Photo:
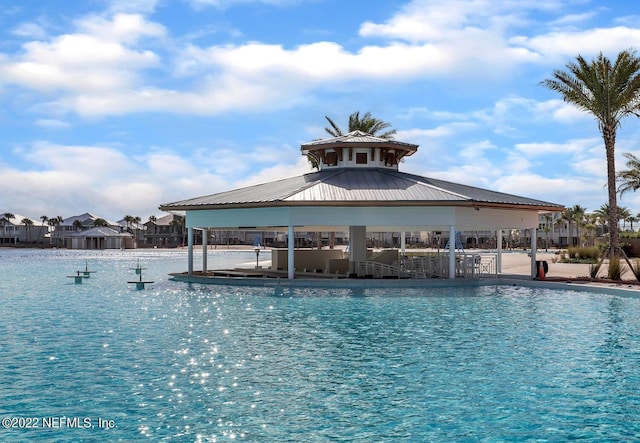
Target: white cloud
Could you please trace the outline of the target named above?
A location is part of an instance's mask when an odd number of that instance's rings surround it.
[[[158,23],[148,21],[143,15],[139,14],[116,13],[112,16],[107,18],[97,15],[88,16],[76,21],[76,25],[79,32],[92,36],[98,40],[111,41],[130,44],[136,43],[140,39],[146,37],[158,38],[166,36],[166,28]]]
[[[70,125],[69,123],[65,121],[54,119],[38,119],[35,123],[39,126],[48,128],[53,129],[65,129],[71,126]]]
[[[588,31],[567,30],[527,37],[514,35],[526,23],[524,18],[529,11],[552,7],[553,2],[525,2],[496,4],[487,0],[441,2],[429,0],[413,1],[384,23],[366,22],[361,27],[360,36],[381,38],[387,41],[350,50],[336,42],[320,41],[291,47],[258,42],[200,47],[192,43],[181,47],[179,41],[171,41],[165,26],[135,12],[150,12],[158,6],[155,0],[111,1],[112,15],[90,15],[74,21],[75,31],[46,40],[24,43],[22,53],[4,57],[0,64],[0,81],[47,93],[33,109],[39,112],[76,113],[88,117],[144,112],[170,112],[212,115],[235,110],[281,109],[295,105],[316,91],[345,87],[354,90],[379,81],[397,83],[427,78],[472,78],[477,81],[509,76],[516,67],[567,52],[575,55],[581,41],[605,42],[604,47],[629,46],[637,39],[640,47],[640,30],[621,27]],[[571,107],[559,107],[556,111],[557,119],[573,119],[578,111]],[[169,72],[185,80],[177,84],[172,78],[149,77],[145,74],[152,69],[154,73]],[[201,0],[193,5],[230,6],[230,2]],[[509,133],[514,130],[509,124],[495,125],[495,131]],[[496,108],[492,118],[500,116],[503,111]],[[510,108],[518,104],[505,103]]]
[[[417,128],[406,130],[399,130],[396,134],[396,139],[401,140],[405,140],[420,144],[425,143],[429,143],[428,140],[432,139],[449,137],[454,135],[458,135],[463,132],[467,131],[471,129],[477,128],[477,124],[472,122],[457,122],[455,121],[432,128],[425,129]]]
[[[47,34],[43,27],[36,23],[30,22],[26,22],[20,24],[14,28],[11,32],[15,35],[20,37],[40,39],[45,38]]]
[[[544,55],[547,62],[555,63],[564,58],[574,58],[579,54],[585,57],[593,56],[600,52],[608,55],[630,47],[640,47],[640,29],[621,26],[610,28],[600,28],[584,30],[576,30],[560,31],[537,35],[530,37],[519,37],[511,42],[525,46]]]
[[[594,140],[594,138],[571,140],[565,142],[558,143],[550,142],[542,142],[520,143],[516,144],[515,147],[519,152],[529,157],[547,156],[555,154],[567,154],[584,153],[589,151],[599,140]]]
[[[583,22],[593,18],[597,15],[597,11],[589,11],[584,13],[576,14],[568,14],[550,22],[550,26],[564,26]]]
[[[159,31],[153,26],[144,26],[144,21],[138,16],[126,16],[121,14],[114,17],[112,21],[86,20],[81,23],[81,27],[92,30],[95,35],[85,33],[65,34],[45,42],[33,41],[24,44],[22,53],[0,64],[0,80],[36,90],[51,92],[56,91],[65,91],[71,94],[99,94],[105,91],[122,91],[135,85],[138,79],[138,70],[147,68],[157,65],[159,60],[156,54],[149,50],[137,51],[129,48],[121,41],[135,41],[142,35],[155,35]],[[69,98],[62,95],[62,101]]]
[[[599,200],[599,195],[602,195],[602,186],[589,177],[583,177],[571,176],[560,178],[550,178],[538,174],[532,173],[525,174],[521,173],[514,175],[506,175],[494,181],[494,189],[504,192],[517,195],[521,195],[567,205],[572,204],[577,201],[585,202],[588,208],[600,207],[601,203],[596,206],[595,202]]]

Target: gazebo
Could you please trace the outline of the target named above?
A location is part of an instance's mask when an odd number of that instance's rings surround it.
[[[211,229],[286,231],[288,240],[285,259],[280,263],[286,263],[285,276],[290,279],[295,278],[296,256],[294,237],[296,232],[326,232],[345,231],[349,234],[348,265],[351,275],[355,275],[357,265],[367,261],[366,232],[448,231],[449,236],[446,277],[452,279],[456,277],[455,232],[467,230],[488,230],[496,232],[499,270],[502,244],[502,229],[529,229],[531,234],[531,277],[537,276],[536,255],[537,231],[540,213],[562,211],[564,207],[558,204],[401,172],[398,164],[418,150],[418,145],[376,137],[358,130],[342,136],[314,141],[301,145],[301,152],[309,158],[317,171],[295,177],[160,205],[161,210],[186,216],[188,235],[188,277],[193,275],[194,230],[203,230],[203,272],[207,270],[207,232]]]

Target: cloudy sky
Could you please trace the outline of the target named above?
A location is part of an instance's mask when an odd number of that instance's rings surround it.
[[[392,124],[399,140],[419,144],[419,151],[399,166],[404,171],[594,210],[606,202],[606,169],[603,144],[594,119],[563,103],[557,94],[540,86],[540,82],[580,54],[590,59],[600,51],[613,59],[621,49],[640,48],[640,7],[630,0],[397,0],[90,0],[79,2],[64,0],[3,0],[0,11],[0,210],[38,219],[42,215],[67,217],[87,212],[115,221],[127,214],[146,218],[161,214],[157,205],[312,171],[309,164],[300,154],[300,144],[325,136],[326,114],[344,127],[349,114],[360,109]],[[624,120],[617,139],[618,169],[624,167],[623,151],[640,154],[640,122],[635,118]],[[619,204],[640,212],[640,195],[628,194]]]

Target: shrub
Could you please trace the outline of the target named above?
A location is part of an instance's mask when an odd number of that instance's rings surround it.
[[[601,253],[600,248],[593,246],[595,247],[572,247],[568,248],[566,257],[563,251],[560,257],[560,262],[579,263],[596,263]]]
[[[610,259],[609,263],[608,274],[608,278],[612,280],[621,280],[623,275],[626,271],[626,269],[623,269],[621,265],[620,259],[618,257]]]

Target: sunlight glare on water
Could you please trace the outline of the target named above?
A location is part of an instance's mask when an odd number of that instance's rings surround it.
[[[0,377],[2,388],[0,441],[342,441],[579,440],[588,441],[632,440],[640,436],[640,298],[508,286],[448,289],[372,289],[262,288],[188,284],[170,281],[167,273],[186,269],[186,251],[41,251],[0,249]],[[255,254],[218,250],[209,255],[210,266],[222,267],[251,261]],[[138,258],[151,285],[139,292],[130,284]],[[72,421],[43,429],[44,417],[89,418],[87,429]],[[97,271],[78,286],[68,276],[87,266]],[[17,418],[39,418],[39,428],[25,429]]]

